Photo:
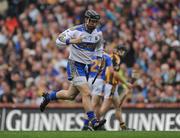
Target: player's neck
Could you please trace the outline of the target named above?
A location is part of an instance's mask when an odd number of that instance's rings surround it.
[[[86,24],[84,24],[85,30],[87,32],[91,34],[94,30],[92,30],[88,29]]]

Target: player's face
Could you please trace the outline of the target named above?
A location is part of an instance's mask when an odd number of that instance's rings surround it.
[[[87,29],[92,30],[94,30],[98,24],[99,22],[99,20],[91,19],[87,19],[86,21]]]

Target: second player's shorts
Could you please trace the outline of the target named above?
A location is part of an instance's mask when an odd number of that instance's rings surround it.
[[[92,82],[94,79],[95,78],[89,78],[88,81],[89,86],[91,90],[91,95],[97,95],[102,96],[104,92],[104,88],[105,84],[104,86],[104,80],[99,78],[98,77],[94,83],[93,85]]]
[[[112,89],[112,85],[111,84],[107,84],[106,82],[104,90],[104,98],[109,98],[111,95]],[[118,86],[119,85],[115,86],[115,91],[114,91],[112,96],[116,96],[115,97],[119,96],[118,91]]]

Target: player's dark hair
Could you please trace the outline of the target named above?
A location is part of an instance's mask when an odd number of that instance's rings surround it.
[[[96,11],[92,10],[87,10],[85,13],[85,18],[88,18],[96,20],[100,20],[100,16]]]

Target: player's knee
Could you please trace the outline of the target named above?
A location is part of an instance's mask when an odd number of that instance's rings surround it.
[[[66,93],[65,96],[67,100],[74,100],[76,96],[74,94],[70,93]]]
[[[69,100],[74,100],[75,98],[75,96],[74,95],[70,95],[69,98]]]
[[[130,90],[125,90],[125,96],[127,96],[130,92]]]
[[[90,98],[90,94],[86,93],[87,94],[82,94],[82,97],[86,98]]]
[[[88,91],[84,91],[82,92],[82,96],[90,97],[91,95],[90,96],[90,91],[86,90]]]
[[[115,113],[121,112],[121,108],[115,108]]]
[[[90,90],[88,85],[86,84],[81,85],[77,86],[77,87],[80,92],[82,96],[90,96]]]
[[[93,102],[92,106],[94,110],[95,109],[98,107],[96,103],[95,105]]]
[[[93,101],[92,104],[93,107],[95,108],[100,107],[99,101]]]

